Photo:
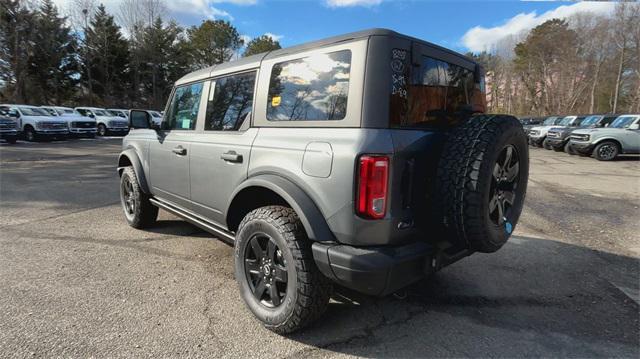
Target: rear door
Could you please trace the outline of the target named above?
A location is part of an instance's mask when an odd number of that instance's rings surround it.
[[[201,115],[200,110],[203,99],[204,82],[198,82],[181,86],[175,89],[169,106],[166,120],[163,124],[163,128],[155,139],[150,142],[149,161],[150,182],[154,196],[176,204],[184,208],[189,208],[190,202],[189,160],[191,153],[190,143],[194,135],[196,123]]]
[[[192,207],[200,215],[219,224],[225,224],[224,212],[232,193],[247,177],[251,146],[258,132],[258,128],[251,128],[250,124],[251,120],[257,71],[253,70],[214,78],[210,83],[209,90],[206,96],[206,110],[203,131],[199,131],[193,138],[190,144],[190,179]]]

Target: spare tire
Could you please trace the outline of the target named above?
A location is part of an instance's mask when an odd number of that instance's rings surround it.
[[[476,115],[451,130],[443,147],[437,170],[436,194],[440,208],[441,222],[445,234],[451,242],[463,245],[472,250],[486,253],[495,252],[503,246],[513,232],[520,216],[524,202],[528,178],[529,160],[527,138],[520,123],[515,117],[504,115]]]

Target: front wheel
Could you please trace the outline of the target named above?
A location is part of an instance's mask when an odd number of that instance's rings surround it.
[[[26,141],[32,142],[37,140],[37,136],[34,129],[30,126],[26,126],[24,130],[24,136]]]
[[[290,333],[309,325],[326,310],[332,289],[330,281],[320,273],[312,257],[311,244],[297,215],[293,209],[281,206],[268,206],[256,209],[245,216],[238,229],[235,244],[235,276],[243,299],[251,311],[268,329],[281,334]]]
[[[97,127],[97,135],[100,136],[106,136],[107,134],[107,129],[105,125],[103,124],[99,124]]]
[[[551,150],[552,148],[552,147],[548,142],[546,138],[545,138],[542,143],[542,147],[547,150]]]
[[[575,155],[576,153],[576,152],[570,145],[570,143],[566,143],[564,147],[564,152],[570,155]]]
[[[609,161],[615,159],[619,153],[620,149],[617,143],[610,141],[604,141],[596,146],[593,152],[594,157],[598,160],[603,161]]]
[[[139,229],[149,227],[156,222],[158,214],[158,207],[153,206],[149,200],[149,196],[144,193],[140,187],[133,167],[129,166],[124,168],[121,178],[120,185],[120,195],[121,203],[126,219],[130,226]]]
[[[16,144],[17,141],[17,137],[8,137],[7,139],[6,137],[6,141],[10,144]]]

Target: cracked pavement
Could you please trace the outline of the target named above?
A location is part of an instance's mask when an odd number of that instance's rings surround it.
[[[376,299],[338,288],[322,321],[302,332],[285,338],[262,328],[245,307],[238,294],[234,277],[232,248],[162,210],[159,224],[148,232],[127,227],[119,205],[115,164],[121,143],[118,138],[61,142],[0,144],[0,357],[318,357],[514,357],[519,356],[636,357],[640,355],[639,305],[640,209],[640,161],[631,157],[608,163],[531,148],[531,176],[526,207],[515,235],[497,254],[474,254],[393,296]]]

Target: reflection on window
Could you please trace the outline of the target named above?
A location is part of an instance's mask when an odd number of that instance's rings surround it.
[[[347,50],[327,54],[319,54],[304,58],[277,64],[273,67],[270,80],[267,110],[267,119],[273,121],[304,121],[327,120],[342,120],[346,114],[351,62],[351,52]]]
[[[475,85],[473,72],[466,68],[429,57],[423,56],[420,68],[413,69],[412,82],[408,90],[407,99],[391,98],[392,107],[391,120],[394,125],[402,127],[445,127],[457,124],[462,118],[471,114],[475,104],[482,104],[482,95]]]
[[[186,130],[193,130],[197,119],[200,100],[202,91],[203,83],[197,83],[176,88],[171,104],[169,117],[166,125],[166,129]]]
[[[242,74],[229,76],[215,80],[215,87],[212,88],[207,107],[207,113],[205,126],[205,130],[214,130],[221,131],[238,130],[249,115],[252,110],[252,105],[256,72]]]

